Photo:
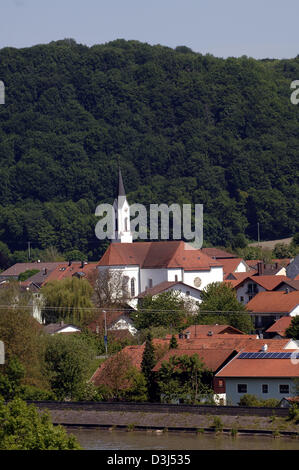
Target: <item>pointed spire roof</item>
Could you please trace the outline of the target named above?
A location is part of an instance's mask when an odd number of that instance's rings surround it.
[[[120,166],[119,169],[119,174],[118,191],[118,196],[126,196],[126,195],[123,182]]]

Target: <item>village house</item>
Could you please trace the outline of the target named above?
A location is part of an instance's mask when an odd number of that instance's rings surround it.
[[[258,333],[263,333],[263,331],[270,327],[274,322],[276,320],[283,316],[288,316],[292,317],[299,314],[299,291],[295,291],[291,292],[287,291],[265,291],[257,294],[253,299],[249,301],[246,307],[249,312],[254,318],[255,326]]]
[[[248,352],[246,349],[238,354],[215,375],[215,387],[219,387],[219,382],[225,387],[226,405],[238,405],[242,396],[245,394],[255,395],[258,399],[275,399],[280,400],[285,397],[296,396],[298,393],[295,386],[295,379],[299,379],[299,353],[298,349],[286,351],[278,350],[274,352],[270,352],[266,349],[259,352]]]
[[[287,276],[269,275],[262,276],[250,275],[245,275],[237,279],[228,279],[223,282],[231,285],[235,289],[237,298],[240,303],[247,304],[258,294],[261,292],[272,291],[277,287],[281,285],[281,283],[288,280]]]
[[[136,335],[137,331],[130,316],[124,311],[120,311],[108,310],[109,311],[102,310],[102,312],[98,315],[96,319],[89,323],[87,327],[89,330],[98,335],[102,334],[103,335],[106,329],[110,336],[111,336],[115,339],[133,338]]]
[[[164,281],[154,287],[146,289],[145,291],[140,293],[137,297],[138,303],[142,303],[142,299],[148,296],[155,298],[160,294],[167,292],[172,292],[178,295],[178,298],[181,298],[188,306],[188,310],[196,312],[198,308],[198,304],[202,303],[201,296],[201,290],[193,287],[182,282],[170,281]]]
[[[47,325],[43,326],[43,332],[50,335],[59,334],[76,334],[81,332],[81,329],[74,325],[70,324],[66,324],[62,321],[58,323],[51,323]]]
[[[263,335],[264,338],[269,338],[273,339],[286,338],[286,329],[290,327],[291,323],[293,317],[289,316],[282,316],[282,317],[278,319],[266,330],[265,331]]]

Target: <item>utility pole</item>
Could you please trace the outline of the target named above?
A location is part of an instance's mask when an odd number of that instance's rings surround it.
[[[108,356],[107,345],[107,326],[106,311],[104,310],[103,309],[104,317],[105,330],[104,337],[105,349],[106,353],[106,357]]]
[[[260,225],[258,221],[257,225],[258,229],[258,246],[260,246]]]
[[[30,246],[31,242],[29,240],[28,245],[28,259],[30,262],[31,255],[30,250]]]

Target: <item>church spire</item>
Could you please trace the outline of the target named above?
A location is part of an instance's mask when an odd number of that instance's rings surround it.
[[[130,207],[127,201],[123,181],[121,170],[119,165],[118,176],[118,195],[114,202],[115,220],[115,237],[114,242],[128,243],[132,243],[132,237],[130,229]]]
[[[123,182],[122,175],[120,167],[119,166],[119,171],[118,188],[118,196],[126,196]]]

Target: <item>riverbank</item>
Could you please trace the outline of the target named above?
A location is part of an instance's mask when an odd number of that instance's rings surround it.
[[[69,427],[79,427],[118,430],[134,431],[173,432],[213,433],[221,431],[225,433],[260,434],[276,436],[284,436],[299,437],[299,426],[286,418],[273,415],[264,417],[254,415],[250,416],[204,414],[206,415],[187,413],[170,413],[135,411],[108,411],[90,410],[82,408],[83,409],[50,409],[49,412],[53,423],[63,425]]]

